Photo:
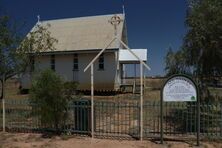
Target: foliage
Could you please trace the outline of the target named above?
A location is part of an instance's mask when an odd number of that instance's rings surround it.
[[[19,50],[23,53],[32,53],[37,54],[43,51],[51,51],[55,50],[54,44],[58,42],[56,38],[51,37],[51,34],[49,30],[50,24],[42,25],[39,21],[34,27],[24,39],[21,44]]]
[[[30,92],[31,99],[31,103],[33,106],[33,113],[36,115],[40,116],[41,124],[42,124],[46,127],[50,128],[54,128],[58,130],[62,126],[66,119],[67,115],[67,109],[69,101],[72,99],[72,94],[76,91],[77,85],[76,83],[64,83],[63,81],[54,71],[50,70],[46,70],[42,72],[33,80],[32,85]],[[67,89],[68,86],[72,86],[71,88]]]
[[[167,72],[167,76],[171,76],[170,75],[182,73],[183,74],[189,74],[190,72],[190,68],[187,66],[186,61],[187,63],[186,58],[186,53],[185,49],[180,50],[176,52],[173,52],[171,48],[169,48],[167,54],[165,58],[165,71]]]
[[[62,85],[64,85],[64,92],[63,92],[66,98],[70,98],[77,95],[77,90],[76,92],[78,85],[78,83],[76,82],[66,82]]]
[[[209,97],[209,94],[207,88],[209,82],[213,82],[218,80],[218,79],[222,74],[222,0],[190,0],[185,23],[186,23],[187,27],[187,32],[185,36],[183,44],[180,50],[175,53],[168,51],[166,58],[166,70],[168,75],[175,73],[191,73],[194,77],[198,79],[199,86],[200,90],[200,94],[202,98]]]
[[[3,97],[3,84],[3,80],[6,80],[14,75],[15,75],[15,71],[18,71],[19,67],[18,64],[20,62],[14,62],[18,60],[19,60],[19,56],[16,53],[16,46],[18,46],[20,40],[17,33],[16,28],[9,20],[9,17],[7,16],[0,16],[0,82],[2,86],[2,93],[1,97]]]
[[[3,74],[5,74],[5,79],[6,79],[16,74],[14,72],[20,70],[16,68],[19,62],[17,64],[17,60],[19,60],[19,57],[16,52],[16,47],[18,47],[20,39],[15,27],[9,20],[9,17],[7,16],[0,16],[0,79],[2,82],[3,78]]]
[[[3,98],[4,88],[4,82],[15,75],[19,76],[18,75],[26,71],[30,64],[32,55],[35,54],[35,55],[41,52],[42,51],[49,50],[53,50],[55,49],[54,45],[57,41],[56,39],[52,38],[50,32],[48,31],[49,25],[44,26],[39,23],[32,30],[25,38],[23,38],[20,32],[21,28],[7,16],[0,16],[0,81],[2,85],[2,95],[1,95]]]
[[[191,0],[190,4],[190,8],[187,14],[186,22],[188,29],[187,33],[184,40],[183,48],[186,48],[187,52],[187,65],[193,68],[193,74],[197,77],[199,81],[200,93],[203,99],[210,97],[209,91],[208,90],[207,85],[209,81],[214,81],[217,76],[221,76],[222,72],[222,0]]]
[[[188,31],[185,37],[183,47],[186,48],[188,57],[187,60],[188,65],[193,67],[195,73],[199,76],[207,78],[218,76],[222,74],[222,0],[191,0],[189,9],[187,15],[186,22],[188,29]]]
[[[185,36],[183,45],[181,50],[177,51],[176,53],[172,53],[172,51],[168,51],[166,58],[166,69],[168,74],[173,72],[184,71],[184,65],[192,69],[192,73],[202,78],[202,82],[204,78],[209,78],[217,76],[221,76],[222,72],[222,0],[190,0],[185,23],[186,23],[188,30],[186,36]]]

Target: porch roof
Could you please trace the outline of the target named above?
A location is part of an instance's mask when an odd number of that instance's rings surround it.
[[[125,49],[120,49],[119,52],[119,62],[125,64],[123,63],[128,64],[140,63],[140,60],[139,60],[131,53],[127,50]],[[145,62],[147,61],[147,49],[131,49],[131,51],[133,51],[139,58]]]

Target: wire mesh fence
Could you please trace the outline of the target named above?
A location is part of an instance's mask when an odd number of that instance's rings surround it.
[[[96,100],[94,104],[94,131],[96,136],[111,137],[139,138],[140,128],[140,106],[139,101],[132,100],[128,101],[104,101]],[[186,102],[180,103],[172,102],[168,103],[164,103],[164,110],[163,121],[164,135],[175,136],[192,136],[196,134],[196,102]],[[33,108],[28,99],[24,100],[6,100],[6,131],[25,132],[37,132],[52,131],[56,129],[49,129],[41,123],[40,117],[32,114]],[[63,123],[59,130],[63,132],[68,132],[72,134],[83,134],[90,135],[91,131],[91,104],[90,100],[76,100],[68,104],[67,113],[68,118]],[[222,138],[222,102],[216,102],[212,103],[202,102],[200,105],[200,131],[202,137]],[[148,138],[159,137],[160,133],[160,101],[145,101],[143,108],[143,135]],[[2,131],[2,109],[0,106],[0,128]]]

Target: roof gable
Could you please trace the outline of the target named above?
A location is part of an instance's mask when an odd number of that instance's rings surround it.
[[[96,16],[82,17],[76,18],[62,19],[54,20],[42,21],[41,24],[42,25],[50,24],[49,30],[51,33],[52,37],[56,38],[58,41],[55,46],[56,47],[56,51],[68,51],[87,50],[102,49],[113,39],[114,35],[114,28],[109,22],[109,21],[113,15],[99,15],[101,16]],[[117,28],[117,32],[120,38],[122,38],[123,33],[125,24],[124,26],[125,21],[124,21],[119,24]],[[117,42],[113,42],[109,48],[109,49],[118,48],[121,46],[116,43]],[[124,15],[122,14],[117,14],[120,18],[124,20]]]

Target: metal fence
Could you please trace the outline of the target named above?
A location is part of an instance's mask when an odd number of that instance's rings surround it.
[[[112,137],[134,138],[138,140],[140,131],[140,105],[138,101],[122,101],[118,102],[106,101],[100,101],[96,100],[94,104],[94,128],[95,136]],[[164,130],[164,135],[169,136],[181,136],[188,137],[196,134],[196,102],[170,103],[169,102],[164,104],[164,124],[163,122]],[[28,100],[6,100],[6,131],[27,132],[41,132],[49,130],[41,124],[38,116],[32,116],[32,108]],[[64,126],[60,127],[62,132],[68,132],[72,134],[85,134],[90,135],[91,131],[91,106],[90,101],[77,100],[69,104],[68,109],[68,119],[64,121]],[[222,138],[222,102],[217,102],[213,103],[201,103],[200,108],[200,127],[201,137],[214,138]],[[160,133],[160,101],[145,101],[143,111],[143,134],[145,138],[159,137]],[[2,110],[0,107],[0,127],[2,130]]]

